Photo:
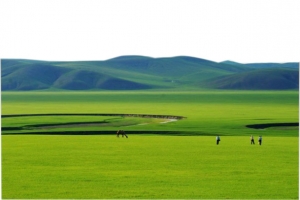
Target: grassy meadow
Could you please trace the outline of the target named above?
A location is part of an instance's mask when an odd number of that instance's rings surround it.
[[[42,116],[2,118],[2,127],[25,127],[29,125],[71,123],[98,122],[95,126],[65,126],[38,129],[10,130],[2,131],[2,199],[63,198],[73,199],[88,198],[98,199],[109,198],[145,199],[149,198],[240,199],[298,199],[298,144],[298,127],[273,127],[265,129],[251,129],[244,126],[251,124],[298,122],[299,105],[298,91],[212,91],[170,92],[158,91],[144,92],[2,92],[2,115],[17,114],[82,113],[118,113],[175,115],[187,117],[183,119],[167,123],[162,119],[109,116]],[[103,132],[108,131],[108,135],[46,135],[50,131],[68,131],[87,130]],[[129,138],[116,138],[114,133],[118,128],[127,131],[138,131],[145,134],[129,134]],[[156,134],[156,131],[171,131],[182,132],[184,136]],[[260,147],[256,141],[259,135],[263,135],[263,143]],[[215,142],[215,135],[221,135],[221,143],[217,146]],[[249,135],[254,135],[256,144],[250,145]],[[35,132],[37,135],[26,135],[27,132]]]
[[[289,198],[298,199],[298,140],[291,137],[285,137],[281,138],[273,137],[264,138],[262,146],[249,144],[249,138],[242,136],[222,138],[219,146],[215,145],[215,138],[211,136],[204,136],[200,137],[194,136],[183,137],[175,136],[142,136],[136,135],[127,139],[117,138],[109,136],[2,136],[2,191],[4,199],[37,198],[64,198],[73,199],[90,198],[94,199],[105,198],[136,198],[140,199],[155,198],[193,198],[199,199],[214,198],[221,199],[225,198],[238,199],[248,198],[261,199],[282,199]]]
[[[244,127],[248,124],[275,123],[298,122],[298,92],[294,91],[282,92],[225,92],[204,91],[200,92],[63,92],[6,92],[2,93],[2,115],[10,114],[65,113],[115,113],[177,115],[187,117],[185,119],[170,123],[150,123],[151,119],[146,119],[107,117],[108,118],[98,117],[63,117],[59,116],[53,117],[28,117],[24,119],[10,118],[2,118],[3,126],[19,126],[15,123],[27,124],[42,123],[55,123],[58,121],[102,121],[104,120],[116,122],[114,126],[77,127],[76,130],[116,130],[119,126],[128,125],[122,129],[133,130],[151,130],[186,131],[199,135],[239,135],[260,134],[261,130],[257,131]],[[272,129],[263,130],[264,135],[269,135],[278,136],[282,135],[289,136],[298,136],[298,128],[293,128],[283,131],[277,128]],[[129,126],[128,121],[137,121]],[[142,126],[137,124],[145,124]]]

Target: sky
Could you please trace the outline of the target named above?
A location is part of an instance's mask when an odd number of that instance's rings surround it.
[[[230,60],[242,63],[267,62],[300,62],[300,0],[295,0],[0,0],[0,58],[16,58],[55,61],[104,60],[124,55],[140,55],[152,57],[170,57],[184,55],[206,59],[218,62]]]

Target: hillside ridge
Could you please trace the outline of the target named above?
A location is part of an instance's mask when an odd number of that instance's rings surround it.
[[[154,58],[145,56],[133,55],[121,56],[101,61],[49,61],[22,59],[1,59],[1,91],[53,90],[51,89],[68,90],[138,90],[161,89],[208,89],[261,90],[274,90],[299,89],[299,63],[253,63],[243,64],[232,61],[216,62],[196,57],[184,56]]]

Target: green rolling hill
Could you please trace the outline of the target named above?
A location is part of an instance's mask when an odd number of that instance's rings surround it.
[[[243,64],[231,61],[227,61],[219,63],[199,58],[185,56],[181,56],[166,58],[154,58],[142,56],[122,56],[111,59],[102,61],[42,61],[19,59],[1,59],[1,87],[2,91],[50,90],[132,90],[158,89],[201,89],[212,88],[217,89],[272,90],[295,89],[299,89],[299,63],[286,63],[282,64],[270,63],[265,63]]]
[[[294,89],[299,87],[299,74],[297,70],[287,69],[282,68],[272,69],[269,68],[265,69],[259,69],[236,74],[234,74],[222,77],[219,77],[209,81],[206,83],[208,87],[220,89],[229,89],[252,90],[279,90]]]
[[[299,63],[291,63],[293,62],[287,63],[253,63],[243,64],[228,60],[221,63],[237,66],[244,66],[242,65],[252,68],[260,69],[265,68],[288,68],[299,69]]]

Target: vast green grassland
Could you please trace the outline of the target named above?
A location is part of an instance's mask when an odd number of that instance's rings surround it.
[[[231,199],[298,199],[298,144],[298,127],[276,127],[258,130],[247,128],[247,124],[298,122],[298,91],[275,91],[271,92],[261,91],[223,91],[177,92],[2,92],[2,115],[19,114],[80,113],[122,113],[171,115],[186,116],[181,120],[164,123],[165,119],[107,116],[42,116],[2,118],[2,127],[22,127],[32,125],[97,122],[96,126],[69,126],[20,130],[2,131],[2,198],[6,199],[63,198],[73,199],[88,198],[98,199],[109,198],[133,198],[137,199],[158,198]],[[103,132],[107,131],[107,135],[47,135],[47,131],[79,131],[87,130]],[[129,134],[129,139],[115,137],[116,129],[123,129],[130,133],[138,132],[141,134]],[[221,145],[215,145],[215,135],[221,135]],[[257,140],[258,135],[263,135],[263,144],[259,147]],[[159,131],[174,132],[174,135],[155,134]],[[250,145],[249,135],[254,135],[256,144]],[[25,135],[29,132],[34,132],[39,135]]]
[[[183,137],[175,136],[141,136],[135,135],[127,139],[108,136],[2,136],[2,187],[3,198],[27,198],[67,198],[71,199],[88,198],[179,198],[215,198],[219,199],[228,198],[280,199],[291,198],[298,199],[298,139],[291,137],[265,137],[262,146],[250,144],[249,137],[222,137],[219,147],[215,143],[215,137],[209,136],[198,137],[194,136]]]
[[[128,130],[140,130],[155,131],[159,130],[174,131],[185,131],[200,135],[239,135],[260,134],[262,130],[255,130],[244,127],[249,124],[298,122],[298,92],[294,91],[286,92],[224,92],[205,91],[201,92],[105,92],[68,92],[64,93],[60,92],[8,92],[2,93],[2,114],[69,113],[117,113],[150,114],[173,115],[183,116],[187,118],[176,122],[162,124],[160,120],[149,122],[149,119],[139,120],[141,119],[125,118],[117,119],[113,116],[115,124],[111,126],[101,126],[77,127],[76,130],[116,130],[119,126],[126,125],[123,129]],[[262,134],[277,136],[286,135],[298,136],[298,128],[289,128],[283,129],[265,129]],[[21,119],[11,118],[2,118],[2,126],[18,126],[17,122],[32,125],[32,118]],[[59,120],[63,121],[73,121],[68,117],[55,116],[50,118],[44,117],[35,117],[36,123],[55,123]],[[112,117],[105,118],[99,117],[89,118],[90,121],[95,121],[112,120]],[[86,121],[86,117],[82,117],[82,121]],[[129,121],[136,121],[133,123],[126,123]],[[73,117],[74,121],[78,120]],[[137,124],[144,124],[143,126]]]

